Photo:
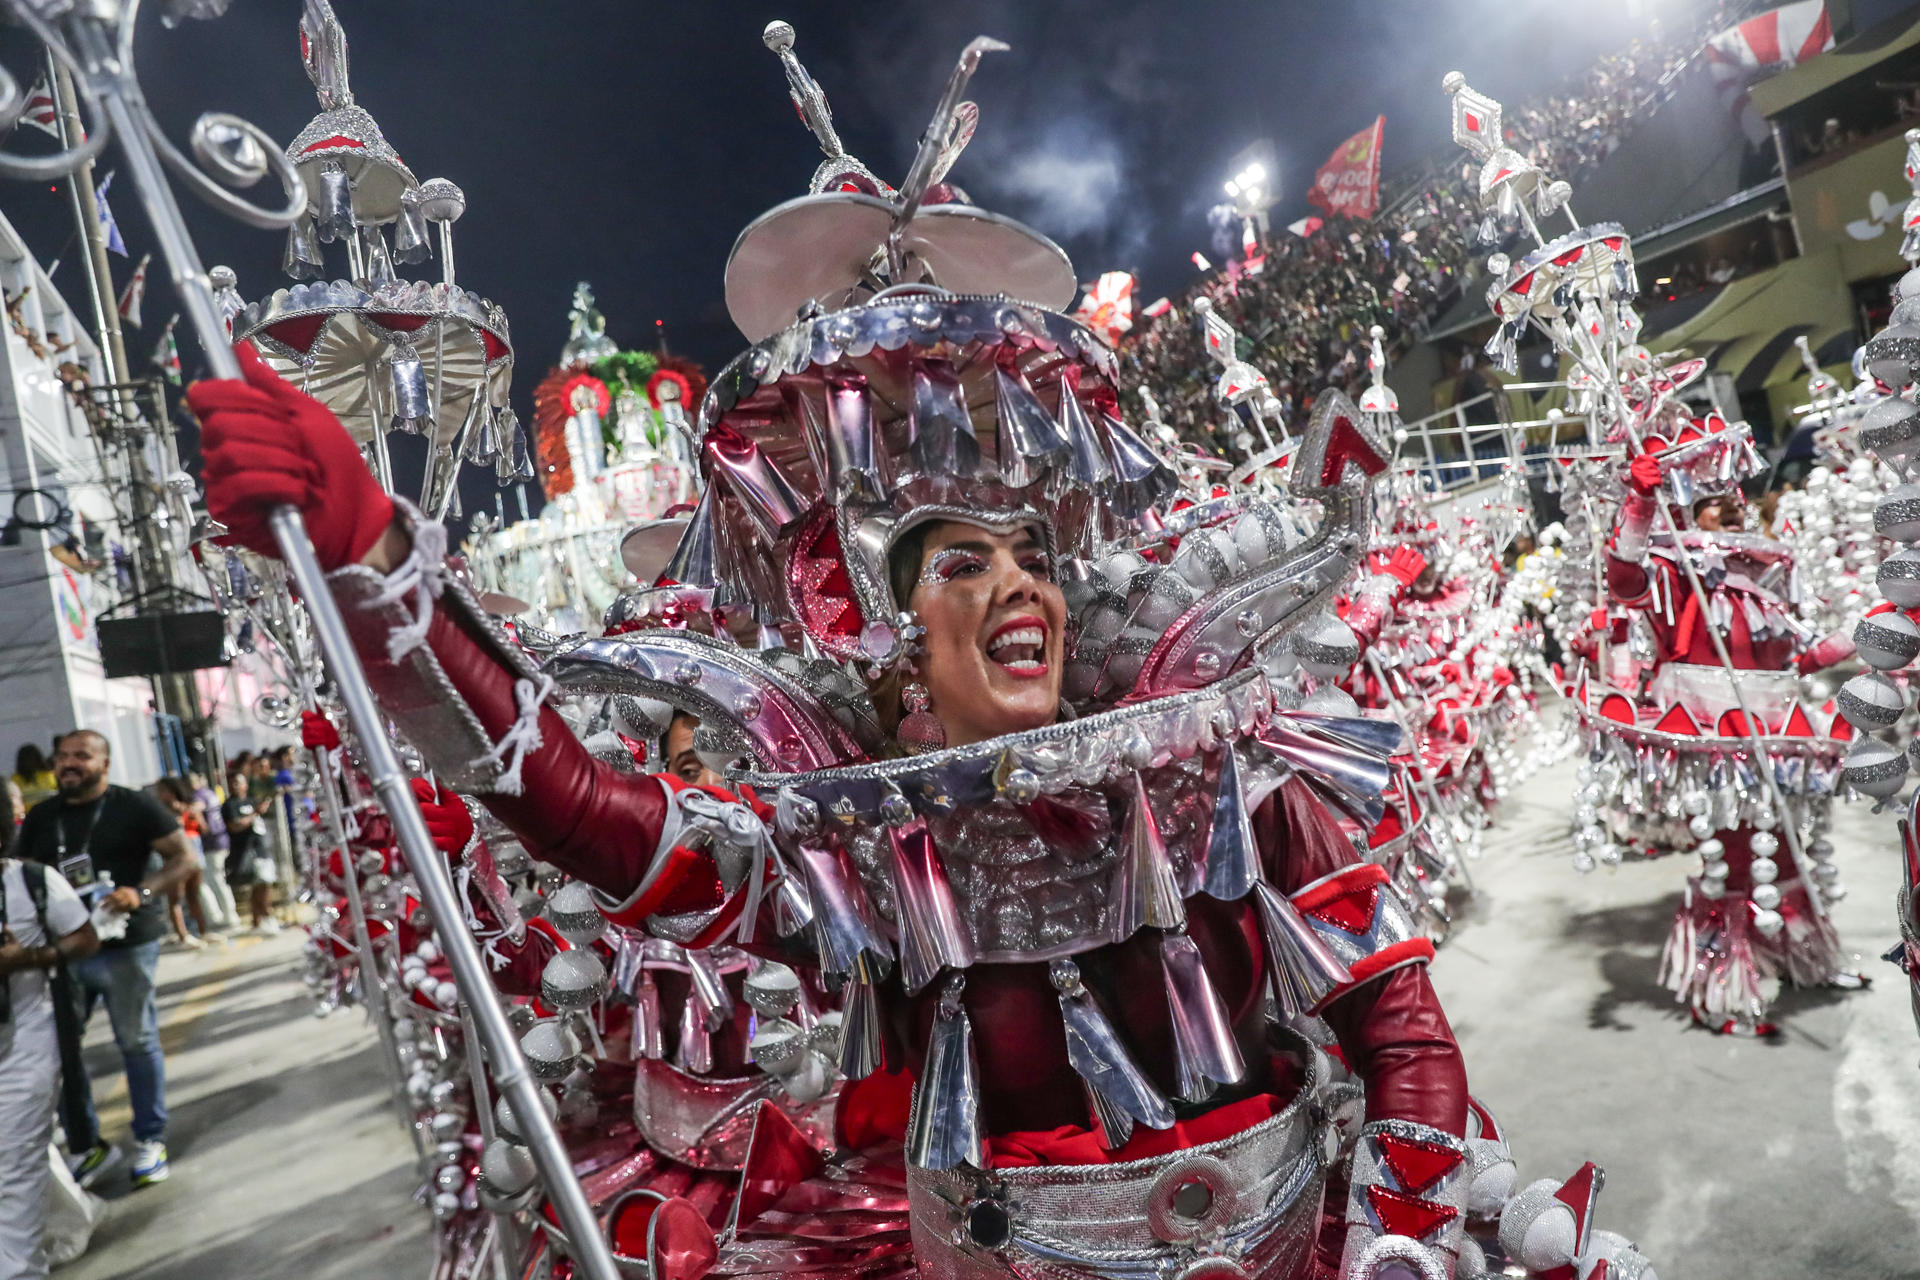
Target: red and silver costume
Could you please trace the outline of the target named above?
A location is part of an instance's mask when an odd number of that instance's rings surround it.
[[[1570,689],[1591,748],[1576,800],[1576,867],[1621,861],[1623,841],[1654,854],[1697,841],[1703,872],[1691,878],[1666,949],[1661,976],[1677,998],[1718,1029],[1761,1030],[1774,979],[1813,983],[1847,979],[1820,893],[1832,846],[1819,838],[1838,778],[1840,751],[1833,707],[1810,706],[1801,676],[1850,656],[1844,634],[1816,639],[1794,608],[1791,553],[1765,538],[1688,529],[1695,500],[1728,491],[1761,466],[1745,425],[1689,416],[1677,394],[1705,362],[1660,363],[1640,345],[1632,244],[1616,224],[1579,225],[1549,240],[1534,221],[1565,212],[1570,191],[1504,145],[1500,105],[1451,77],[1455,138],[1481,161],[1481,198],[1496,215],[1519,217],[1540,243],[1523,257],[1493,256],[1488,300],[1500,325],[1487,351],[1511,371],[1518,339],[1532,325],[1574,361],[1575,410],[1588,417],[1591,438],[1632,460],[1622,476],[1600,461],[1570,464],[1562,504],[1586,551],[1561,562],[1562,585],[1593,603],[1586,634],[1564,637],[1585,660]]]
[[[243,542],[263,538],[261,510],[283,500],[302,506],[381,705],[443,783],[475,798],[537,859],[590,887],[603,925],[547,902],[561,933],[604,934],[616,1002],[645,1006],[650,972],[631,955],[741,954],[792,966],[799,987],[755,1004],[747,1051],[788,1095],[753,1107],[735,1145],[702,1156],[737,1179],[709,1179],[668,1109],[713,1109],[673,1018],[656,1023],[671,1074],[635,1039],[637,1136],[612,1153],[605,1133],[572,1131],[617,1249],[655,1276],[1258,1277],[1479,1274],[1486,1250],[1537,1275],[1651,1275],[1624,1239],[1590,1229],[1597,1170],[1521,1191],[1497,1126],[1468,1096],[1462,1059],[1423,969],[1432,953],[1382,869],[1363,860],[1346,831],[1378,819],[1398,727],[1304,708],[1295,674],[1351,666],[1352,635],[1326,612],[1368,548],[1371,481],[1387,457],[1367,418],[1337,393],[1324,395],[1293,457],[1288,493],[1157,512],[1173,481],[1160,455],[1119,417],[1113,352],[1063,310],[1075,289],[1064,254],[1033,232],[964,203],[941,179],[972,126],[959,94],[989,40],[964,54],[902,194],[840,150],[821,96],[777,23],[766,35],[827,155],[813,190],[751,224],[728,265],[728,306],[753,345],[717,376],[701,409],[699,463],[708,485],[665,576],[720,601],[748,602],[784,644],[748,650],[719,635],[641,625],[532,659],[445,568],[438,527],[334,466],[351,446],[323,408],[266,378],[199,386],[212,508]],[[982,742],[913,752],[888,735],[866,684],[911,656],[921,628],[892,585],[897,542],[932,519],[1042,534],[1071,618],[1059,723]],[[657,699],[698,716],[709,741],[745,758],[727,792],[693,787],[590,751],[557,702]],[[573,1075],[586,1051],[564,1011],[529,1025],[522,1047],[543,1079]],[[795,1122],[814,1084],[795,1064],[829,1052],[841,1079],[822,1128]],[[562,1011],[596,976],[585,960],[543,973],[542,997]],[[385,576],[358,563],[395,519],[412,541],[407,561]],[[841,1008],[809,1025],[796,1011],[830,990]],[[590,1071],[596,1083],[629,1068],[607,1054]],[[532,1255],[565,1244],[548,1220]]]

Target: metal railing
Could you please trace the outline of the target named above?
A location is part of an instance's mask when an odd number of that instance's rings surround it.
[[[1586,414],[1554,406],[1543,417],[1538,410],[1539,401],[1568,391],[1565,381],[1508,382],[1463,402],[1401,425],[1406,437],[1397,443],[1400,460],[1426,475],[1435,490],[1450,491],[1497,477],[1511,461],[1526,466],[1543,466],[1562,453],[1561,446],[1590,446],[1576,450],[1583,457],[1591,452]],[[1492,406],[1494,422],[1472,421],[1485,415],[1474,411],[1481,406]]]

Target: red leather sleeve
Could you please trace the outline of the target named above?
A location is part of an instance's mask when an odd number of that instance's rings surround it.
[[[489,794],[478,798],[515,833],[530,853],[614,897],[624,899],[638,886],[655,854],[664,821],[666,797],[660,782],[651,775],[623,773],[592,757],[552,707],[544,707],[540,717],[542,747],[528,754],[522,766],[522,795]],[[445,609],[436,607],[427,641],[452,683],[479,719],[490,738],[497,739],[515,723],[514,677]]]
[[[1461,1137],[1465,1132],[1468,1093],[1463,1059],[1422,964],[1394,970],[1334,1000],[1322,1013],[1351,1069],[1364,1082],[1368,1120],[1395,1118],[1424,1123]],[[1270,881],[1287,893],[1360,860],[1330,811],[1302,779],[1290,779],[1257,814],[1256,831]]]

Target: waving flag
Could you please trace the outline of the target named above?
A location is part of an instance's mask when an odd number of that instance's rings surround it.
[[[106,232],[107,248],[123,257],[129,256],[107,200],[107,193],[114,176],[114,171],[110,170],[101,180],[95,192],[97,214]]]
[[[1369,127],[1357,133],[1338,146],[1325,164],[1317,171],[1307,198],[1331,214],[1355,218],[1369,218],[1378,210],[1378,182],[1384,119],[1383,114]]]
[[[20,118],[21,122],[31,125],[56,138],[60,135],[57,124],[57,107],[48,85],[46,74],[42,71],[28,95],[24,112]]]
[[[1135,280],[1130,273],[1118,271],[1104,272],[1088,289],[1074,315],[1089,327],[1102,334],[1111,345],[1117,344],[1123,334],[1132,329]]]
[[[1767,125],[1750,103],[1747,87],[1770,72],[1790,68],[1834,47],[1832,24],[1824,0],[1799,0],[1753,17],[1709,39],[1703,51],[1711,76],[1751,142],[1758,144],[1770,137]]]
[[[152,363],[171,384],[179,385],[182,379],[182,368],[175,333],[179,316],[176,312],[169,319],[153,352]]]
[[[141,307],[144,297],[148,267],[151,255],[147,254],[140,260],[119,299],[118,310],[121,317],[136,328],[141,326]]]

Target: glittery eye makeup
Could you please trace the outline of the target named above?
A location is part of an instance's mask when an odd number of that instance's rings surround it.
[[[980,558],[976,553],[961,548],[949,547],[935,552],[928,560],[916,583],[921,586],[935,586],[950,581],[960,566],[967,563],[980,564]]]

